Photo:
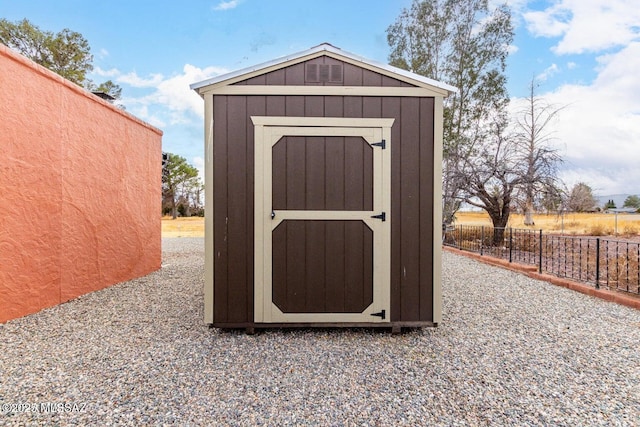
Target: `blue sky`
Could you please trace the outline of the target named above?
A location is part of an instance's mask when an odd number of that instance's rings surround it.
[[[385,30],[412,0],[190,0],[182,2],[155,0],[30,0],[26,1],[0,0],[0,17],[14,21],[26,18],[42,29],[57,32],[65,27],[82,33],[91,45],[95,68],[90,77],[97,83],[111,78],[123,88],[122,101],[127,111],[164,130],[163,149],[183,156],[200,169],[203,164],[203,101],[187,87],[194,82],[304,50],[326,41],[349,52],[385,63],[389,52]],[[508,86],[516,110],[519,97],[525,96],[530,79],[536,76],[540,95],[552,104],[566,107],[554,126],[555,143],[565,160],[560,175],[569,186],[579,181],[588,182],[597,194],[640,193],[640,66],[640,8],[636,0],[564,0],[542,1],[510,0],[517,33],[509,57]]]

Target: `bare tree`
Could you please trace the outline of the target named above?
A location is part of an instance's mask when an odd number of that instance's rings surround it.
[[[597,201],[593,195],[593,192],[591,187],[585,183],[582,182],[575,184],[570,193],[567,203],[568,210],[575,212],[586,212],[594,210],[597,205]]]
[[[457,168],[453,175],[462,185],[465,203],[484,209],[490,215],[494,228],[493,244],[497,245],[502,241],[511,211],[511,207],[515,190],[522,184],[524,172],[523,164],[519,161],[519,146],[515,138],[507,132],[508,121],[505,114],[499,114],[486,127],[485,138],[481,140],[462,158],[456,159]]]
[[[550,193],[556,188],[557,180],[557,165],[563,161],[557,150],[552,145],[553,138],[550,125],[564,107],[555,107],[547,103],[535,94],[536,86],[535,79],[531,79],[529,93],[524,108],[518,112],[514,123],[516,131],[515,139],[519,147],[518,156],[525,166],[519,191],[525,218],[524,225],[534,225],[533,214],[535,197],[540,194]]]

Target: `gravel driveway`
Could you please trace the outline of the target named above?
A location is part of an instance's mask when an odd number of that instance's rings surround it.
[[[124,283],[0,326],[0,425],[162,425],[432,425],[482,425],[625,426],[640,425],[640,312],[444,252],[444,322],[437,328],[417,329],[398,335],[370,329],[270,330],[247,336],[243,331],[225,332],[202,325],[203,238],[164,239],[164,268],[143,278]]]

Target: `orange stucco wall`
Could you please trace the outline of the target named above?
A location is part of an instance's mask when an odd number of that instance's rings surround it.
[[[161,191],[161,131],[116,108],[55,74],[0,45],[0,322],[26,315],[116,283],[144,275],[159,268],[161,261],[160,209]]]

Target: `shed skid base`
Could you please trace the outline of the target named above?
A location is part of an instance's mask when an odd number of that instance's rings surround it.
[[[210,327],[225,329],[245,329],[248,334],[253,334],[256,329],[300,328],[383,328],[390,329],[392,333],[399,333],[405,328],[438,327],[437,323],[425,321],[400,321],[402,322],[376,323],[350,323],[338,322],[316,323],[217,323],[209,324]]]

